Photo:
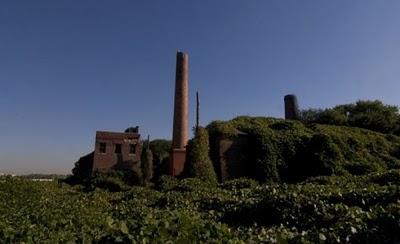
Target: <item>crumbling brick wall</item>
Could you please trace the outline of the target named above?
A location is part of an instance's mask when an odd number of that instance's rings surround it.
[[[93,163],[93,171],[98,170],[100,171],[113,169],[118,170],[122,170],[133,169],[138,166],[140,162],[141,148],[140,139],[140,135],[136,133],[127,133],[111,132],[97,131],[96,134],[96,139],[94,156]],[[120,145],[121,152],[117,153],[116,151],[116,145]],[[101,152],[101,144],[105,144],[105,152]],[[130,152],[130,145],[134,145],[134,152]]]

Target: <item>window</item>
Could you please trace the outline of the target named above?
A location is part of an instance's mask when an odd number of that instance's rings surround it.
[[[106,153],[106,143],[100,143],[99,146],[99,152],[102,153]]]
[[[115,144],[115,152],[116,154],[120,154],[121,152],[121,144]]]
[[[135,154],[136,153],[136,149],[135,151],[136,147],[136,144],[129,144],[129,154]]]

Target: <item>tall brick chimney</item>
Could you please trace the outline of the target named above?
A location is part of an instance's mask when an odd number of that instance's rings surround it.
[[[183,171],[186,158],[186,147],[188,139],[188,55],[182,52],[177,51],[176,70],[175,90],[174,107],[173,128],[172,151],[170,157],[170,168],[169,166],[170,175],[175,176],[179,175]]]
[[[299,110],[298,106],[297,97],[293,94],[289,94],[284,97],[285,111],[285,119],[291,120],[295,120],[298,119],[299,115]]]

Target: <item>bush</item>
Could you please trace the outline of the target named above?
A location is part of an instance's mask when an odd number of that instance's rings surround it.
[[[136,172],[132,170],[119,170],[117,171],[112,170],[108,171],[102,172],[97,171],[91,176],[90,180],[87,181],[86,186],[90,188],[99,188],[107,190],[112,192],[125,191],[129,190],[131,186],[136,185],[142,185],[142,180],[141,175]]]
[[[258,182],[252,179],[244,178],[239,178],[237,179],[231,180],[223,183],[221,184],[221,188],[229,190],[238,190],[250,188],[251,189],[256,187],[257,185],[258,187]]]
[[[391,171],[386,171],[388,172],[378,174],[372,177],[371,176],[371,181],[379,184],[382,185],[392,184],[400,186],[400,170],[389,170]]]
[[[144,183],[147,184],[150,182],[153,177],[153,156],[152,152],[148,146],[142,150],[141,158],[141,162],[143,179]]]
[[[212,162],[209,155],[209,139],[207,130],[199,126],[195,131],[195,137],[188,143],[187,150],[187,161],[186,166],[187,164],[188,169],[186,169],[190,177],[197,177],[203,180],[215,185],[217,182],[216,174],[215,173]]]
[[[208,189],[216,186],[214,182],[205,181],[199,178],[186,178],[181,180],[180,180],[178,184],[173,188],[173,190],[183,192],[189,192],[201,189]]]
[[[96,172],[93,176],[92,180],[91,181],[91,186],[100,188],[113,192],[125,191],[129,189],[128,185],[124,183],[122,174],[114,173],[102,173]]]
[[[343,161],[343,157],[337,144],[335,144],[330,136],[326,134],[318,133],[313,135],[306,148],[305,166],[304,170],[307,176],[327,175],[331,175],[336,173],[336,169]],[[293,174],[297,174],[294,171]]]
[[[353,163],[349,163],[344,166],[345,168],[350,174],[355,175],[364,175],[370,173],[382,171],[380,169],[380,165],[376,164],[373,162],[355,162]]]
[[[161,191],[169,191],[175,188],[179,183],[178,179],[174,177],[168,175],[164,175],[160,177],[156,185],[156,189],[160,190]]]
[[[82,157],[76,162],[75,161],[74,167],[72,170],[72,175],[67,177],[64,181],[65,182],[72,185],[77,184],[83,184],[87,181],[88,181],[91,176],[92,172],[93,164],[94,152],[92,152]]]
[[[168,173],[168,167],[169,157],[172,146],[172,144],[170,140],[159,139],[155,139],[150,142],[150,150],[152,151],[153,157],[153,163],[154,173],[153,177],[156,181],[160,176]]]

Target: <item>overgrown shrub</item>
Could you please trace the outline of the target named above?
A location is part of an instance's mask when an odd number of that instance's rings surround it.
[[[110,172],[95,172],[91,180],[91,186],[93,187],[100,188],[113,192],[125,191],[129,189],[129,185],[126,184],[123,179],[124,177],[122,172],[114,171]]]
[[[254,168],[252,175],[242,175],[262,181],[287,182],[294,182],[315,176],[324,175],[342,175],[351,174],[360,175],[375,172],[382,172],[387,169],[395,169],[400,167],[400,138],[396,136],[383,134],[364,129],[340,126],[314,124],[307,126],[297,121],[288,121],[271,118],[241,116],[229,121],[214,121],[207,128],[213,141],[222,138],[229,138],[235,140],[235,131],[245,132],[251,145],[251,153],[254,158],[250,158],[245,166]],[[214,153],[219,149],[211,148]],[[214,147],[219,146],[213,142]]]
[[[199,178],[187,178],[180,180],[178,184],[173,188],[173,190],[183,192],[188,192],[193,191],[197,189],[201,189],[204,188],[205,190],[209,188],[215,187],[215,182],[205,181],[203,179]]]
[[[142,185],[143,183],[141,174],[135,171],[131,170],[109,170],[104,172],[96,171],[85,184],[88,188],[101,188],[112,192],[125,191],[129,190],[131,186],[136,185]]]
[[[168,176],[160,178],[164,181],[165,190],[156,191],[148,187],[133,186],[128,191],[120,192],[101,191],[83,192],[78,188],[55,182],[35,182],[15,177],[0,177],[0,240],[5,243],[191,243],[389,243],[400,243],[400,227],[398,223],[400,216],[398,170],[392,170],[385,173],[376,173],[360,176],[320,176],[298,184],[263,184],[255,185],[253,180],[239,179],[221,184],[220,187],[207,187],[205,181],[195,178],[180,180]]]
[[[164,175],[160,177],[156,184],[156,189],[160,190],[161,191],[168,191],[174,189],[179,183],[178,179],[174,177],[168,175]]]
[[[190,177],[196,177],[215,185],[217,182],[216,174],[215,173],[212,162],[209,155],[209,140],[208,133],[206,129],[201,127],[195,128],[195,135],[193,139],[189,141],[187,148],[187,161],[186,165],[187,169],[185,169]]]
[[[328,175],[337,174],[336,169],[338,167],[343,163],[343,157],[337,144],[334,143],[332,139],[329,135],[320,133],[315,133],[311,138],[306,147],[304,162],[305,168],[304,170],[307,176]],[[294,171],[293,174],[297,174]]]
[[[150,150],[152,151],[153,157],[153,166],[154,170],[153,179],[157,180],[159,177],[163,175],[168,173],[168,169],[169,157],[172,146],[172,144],[170,140],[159,139],[155,139],[150,142]]]
[[[220,187],[224,189],[231,190],[238,190],[251,188],[250,189],[257,187],[255,186],[258,186],[258,182],[252,179],[244,178],[240,178],[232,180],[222,183]]]
[[[68,176],[64,181],[65,182],[72,185],[77,184],[83,184],[87,182],[90,178],[92,173],[93,164],[94,152],[92,152],[82,157],[76,162],[75,161],[74,167],[72,170],[72,175]]]
[[[149,147],[150,146],[147,146],[143,148],[141,156],[141,164],[142,168],[143,182],[146,184],[148,184],[151,180],[153,177],[153,156],[152,152]]]
[[[371,177],[371,181],[382,185],[392,184],[396,185],[400,187],[400,170],[392,170],[382,173],[380,173]]]

